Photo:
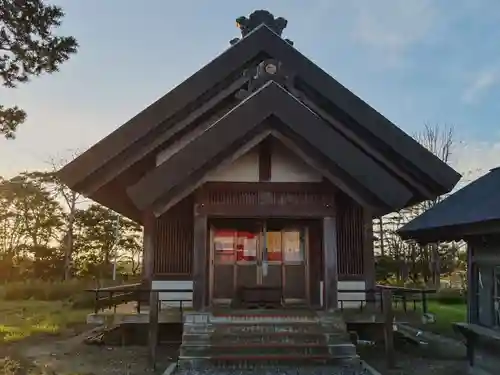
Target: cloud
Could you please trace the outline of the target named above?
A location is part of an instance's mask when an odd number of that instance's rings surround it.
[[[496,69],[484,69],[480,71],[473,77],[464,91],[462,96],[462,100],[466,103],[471,104],[475,103],[479,98],[480,96],[493,87],[500,83],[500,72]]]
[[[460,187],[474,180],[488,172],[491,169],[500,166],[500,141],[486,142],[473,141],[471,142],[462,142],[456,146],[452,156],[452,160],[451,165],[459,172],[463,175],[462,179],[459,184]]]
[[[379,0],[360,3],[356,2],[356,12],[352,32],[354,39],[361,43],[378,50],[381,54],[385,55],[388,61],[396,62],[400,58],[402,53],[410,46],[421,41],[428,36],[436,22],[438,10],[432,0],[408,1]]]

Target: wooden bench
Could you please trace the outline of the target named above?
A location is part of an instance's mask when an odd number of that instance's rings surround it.
[[[500,350],[500,331],[495,330],[475,324],[463,323],[454,323],[453,328],[456,332],[461,334],[466,338],[467,358],[471,367],[473,367],[475,362],[475,355],[476,349],[486,349],[490,351],[495,349]]]
[[[281,288],[277,287],[263,287],[255,286],[253,287],[241,287],[239,290],[239,302],[242,307],[249,308],[277,308],[281,307],[282,303],[282,292]]]

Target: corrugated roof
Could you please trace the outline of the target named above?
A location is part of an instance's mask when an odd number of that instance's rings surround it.
[[[488,173],[462,188],[401,228],[398,233],[405,238],[411,238],[418,239],[425,236],[426,232],[438,230],[442,228],[459,227],[463,230],[468,226],[480,224],[484,222],[489,222],[493,220],[500,220],[500,166],[493,169]]]

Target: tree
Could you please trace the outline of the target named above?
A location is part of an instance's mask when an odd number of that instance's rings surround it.
[[[410,279],[414,284],[423,280],[426,283],[430,281],[439,288],[440,274],[449,272],[454,263],[457,256],[457,244],[433,244],[422,246],[412,242],[405,242],[396,233],[397,229],[415,218],[441,201],[446,196],[440,196],[433,200],[425,201],[386,216],[375,221],[376,225],[374,230],[378,247],[383,254],[379,257],[380,270],[378,270],[379,276],[383,279],[394,277],[400,282]],[[423,130],[415,135],[416,140],[444,162],[449,163],[452,155],[454,140],[454,129],[450,126],[430,125],[426,124]]]
[[[71,277],[74,248],[74,230],[77,211],[79,206],[84,200],[80,194],[68,188],[59,178],[57,172],[60,168],[60,166],[66,164],[66,160],[57,161],[55,160],[51,160],[51,172],[32,172],[31,176],[39,180],[50,188],[56,198],[62,200],[64,206],[65,223],[61,240],[61,248],[63,249],[64,257],[64,270],[63,279],[67,280]]]
[[[120,267],[117,271],[123,271],[129,274],[136,275],[140,272],[142,248],[142,228],[136,223],[98,204],[80,205],[82,201],[62,184],[53,172],[35,172],[23,172],[11,179],[0,179],[0,281],[31,278],[52,279],[64,277],[66,279],[73,275],[96,277],[100,279],[111,277],[114,263]]]
[[[11,279],[13,278],[14,274],[13,266],[17,251],[22,242],[22,226],[21,217],[16,214],[13,197],[10,190],[11,186],[8,180],[0,178],[0,273],[4,278]]]
[[[39,179],[35,179],[28,173],[23,173],[11,179],[2,181],[1,187],[2,225],[2,237],[9,240],[4,242],[4,265],[8,261],[11,268],[17,264],[23,264],[27,265],[19,273],[41,278],[53,278],[60,268],[60,253],[56,244],[60,236],[60,232],[63,222],[62,209],[58,201],[54,199],[50,192]]]
[[[75,224],[75,249],[78,266],[81,275],[92,275],[97,276],[101,279],[108,278],[112,275],[112,262],[122,258],[130,261],[132,266],[132,272],[137,272],[139,267],[137,259],[137,255],[142,248],[141,235],[141,227],[135,223],[128,219],[103,206],[96,204],[92,204],[86,209],[77,210]]]
[[[31,77],[43,74],[56,72],[61,64],[69,59],[70,55],[76,53],[78,45],[76,39],[70,36],[54,36],[54,28],[60,27],[64,12],[60,7],[46,4],[41,0],[0,0],[0,77],[5,87],[14,88],[20,83],[28,82]],[[8,108],[0,104],[0,133],[7,138],[14,138],[18,126],[25,121],[27,116],[25,111],[16,106]]]

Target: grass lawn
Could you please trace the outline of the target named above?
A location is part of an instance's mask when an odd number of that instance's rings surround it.
[[[86,310],[73,309],[63,302],[57,301],[40,301],[28,300],[26,301],[0,301],[0,344],[5,343],[11,343],[40,334],[58,335],[75,326],[84,324],[86,320],[86,314],[90,311]]]
[[[453,331],[452,324],[456,322],[465,322],[467,318],[467,308],[466,304],[443,304],[436,301],[429,301],[428,306],[429,312],[435,315],[436,319],[436,322],[432,324],[428,324],[422,327],[431,332],[452,337],[462,337]]]

